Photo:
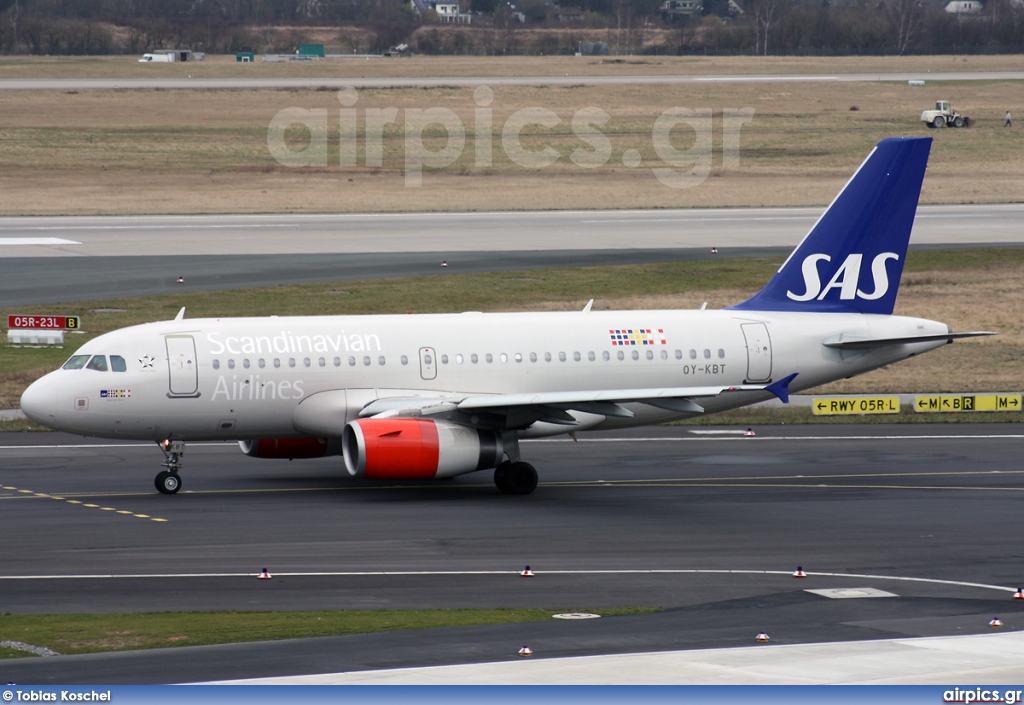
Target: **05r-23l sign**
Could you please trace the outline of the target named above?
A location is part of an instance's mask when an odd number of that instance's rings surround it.
[[[80,329],[80,325],[81,321],[79,316],[53,316],[31,315],[8,315],[8,327],[11,329]]]

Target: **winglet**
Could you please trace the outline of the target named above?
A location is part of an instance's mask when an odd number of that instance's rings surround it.
[[[764,387],[764,390],[773,394],[785,404],[789,404],[789,386],[799,373],[794,373],[786,377]]]

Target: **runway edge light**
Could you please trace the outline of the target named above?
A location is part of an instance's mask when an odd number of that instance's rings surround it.
[[[1024,589],[1020,588],[1019,587],[1015,593],[1014,592],[1013,599],[1021,600],[1024,600]]]
[[[748,428],[744,434],[745,437],[755,437],[755,433],[752,428],[748,427]]]
[[[525,645],[519,650],[518,655],[521,657],[528,657],[532,655],[532,649]]]
[[[989,622],[989,626],[993,628],[1000,628],[1003,626],[1003,622],[997,617],[995,617]]]
[[[805,578],[806,574],[801,566],[798,566],[796,570],[793,574],[793,577],[798,578]]]
[[[263,568],[261,572],[258,577],[258,579],[263,580],[268,580],[272,578],[271,574],[270,574],[266,568]]]
[[[755,639],[757,642],[764,643],[769,641],[769,637],[766,632],[761,631],[756,635]]]
[[[520,574],[523,577],[534,577],[534,573],[528,564]]]

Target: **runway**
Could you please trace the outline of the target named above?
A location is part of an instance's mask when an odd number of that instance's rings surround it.
[[[1022,574],[1015,530],[1022,493],[1021,436],[1011,425],[770,427],[747,439],[728,429],[670,427],[524,443],[524,454],[541,473],[541,486],[530,497],[501,496],[484,473],[444,482],[378,485],[344,479],[340,459],[286,462],[249,459],[230,444],[189,445],[182,494],[159,496],[151,484],[161,456],[155,447],[48,434],[0,435],[1,503],[9,533],[0,552],[0,611],[13,613],[470,607],[545,607],[555,611],[653,605],[665,611],[651,615],[243,645],[0,661],[0,676],[21,683],[143,683],[196,681],[509,660],[523,642],[545,657],[745,646],[763,629],[779,644],[987,633],[996,613],[1011,632],[1024,628],[1024,603],[1011,599]],[[806,589],[873,588],[898,596],[880,599],[829,599]],[[276,576],[270,581],[255,580],[263,566]],[[517,575],[526,564],[537,573],[529,580]],[[793,579],[797,564],[809,577]]]
[[[1024,79],[1023,71],[988,71],[936,72],[925,71],[916,73],[898,72],[831,74],[690,75],[658,75],[604,76],[582,75],[494,77],[357,78],[353,77],[331,78],[126,78],[0,79],[0,90],[78,90],[189,89],[194,90],[339,88],[349,86],[360,88],[406,88],[501,86],[619,85],[656,84],[751,83],[832,82],[906,82],[912,80],[943,81],[996,81]]]
[[[718,249],[717,257],[785,257],[811,227],[823,209],[816,208],[677,210],[366,214],[32,218],[0,218],[0,300],[13,306],[259,286],[439,274],[442,259],[450,264],[448,271],[471,273],[558,267],[593,266],[711,258],[711,246]],[[1024,204],[973,206],[926,206],[919,208],[911,248],[1006,246],[1024,245],[1024,234],[1018,225],[1024,217]],[[185,277],[185,285],[175,284],[178,276]]]

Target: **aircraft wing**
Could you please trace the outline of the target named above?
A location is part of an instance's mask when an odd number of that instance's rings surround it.
[[[578,422],[569,412],[574,411],[611,417],[630,418],[634,415],[624,404],[639,403],[663,409],[685,413],[702,414],[705,410],[696,400],[733,393],[767,391],[788,402],[788,387],[797,374],[793,375],[768,385],[712,386],[602,390],[506,394],[471,394],[463,396],[413,397],[382,398],[369,403],[360,413],[360,417],[424,417],[443,416],[449,420],[474,426],[498,426],[508,428],[524,428],[537,421],[574,426]]]

